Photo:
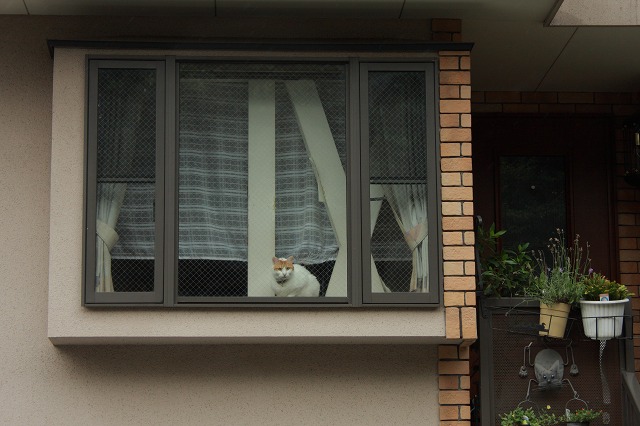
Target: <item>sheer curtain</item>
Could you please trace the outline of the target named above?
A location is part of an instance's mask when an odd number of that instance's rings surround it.
[[[428,292],[428,236],[427,213],[427,201],[426,186],[422,184],[398,184],[396,185],[382,185],[385,197],[393,212],[396,220],[412,253],[412,272],[409,292]]]
[[[127,185],[124,183],[100,183],[98,186],[98,194],[96,230],[96,292],[114,292],[111,263],[112,258],[111,252],[119,238],[118,234],[115,229],[124,199]]]

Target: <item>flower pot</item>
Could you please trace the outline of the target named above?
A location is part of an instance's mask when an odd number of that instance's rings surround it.
[[[540,324],[546,331],[539,331],[539,335],[557,338],[562,338],[564,337],[566,325],[570,309],[570,305],[565,303],[559,303],[548,305],[540,302]]]
[[[629,299],[624,300],[604,301],[580,301],[583,326],[585,335],[592,339],[605,340],[620,336],[622,333],[622,329],[625,306]]]

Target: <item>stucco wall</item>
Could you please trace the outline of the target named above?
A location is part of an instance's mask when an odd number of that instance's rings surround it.
[[[93,18],[0,17],[0,234],[3,242],[0,254],[0,360],[0,424],[22,425],[187,424],[438,424],[437,352],[434,346],[330,345],[70,346],[56,347],[47,339],[51,118],[53,62],[47,50],[46,39],[165,35],[188,36],[194,34],[215,33],[221,28],[253,28],[249,37],[270,31],[259,25],[228,23],[217,26],[202,20],[145,20],[115,17],[99,22]],[[343,38],[350,26],[352,35],[385,37],[395,24],[359,27],[345,23],[330,28],[298,21],[295,25],[303,37],[325,32]],[[416,38],[425,28],[419,23],[404,23],[406,36]],[[290,30],[275,24],[274,37],[285,37]]]

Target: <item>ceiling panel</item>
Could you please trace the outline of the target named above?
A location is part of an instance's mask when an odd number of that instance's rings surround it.
[[[402,14],[402,18],[422,18],[426,17],[441,18],[482,19],[493,20],[520,20],[544,22],[557,0],[406,0]]]
[[[24,0],[31,15],[128,15],[143,16],[176,15],[186,16],[193,15],[215,15],[215,0]]]
[[[26,14],[27,11],[22,0],[0,0],[0,15],[5,14]]]
[[[402,8],[403,0],[217,0],[217,15],[221,17],[236,17],[241,16],[264,17],[301,17],[332,18],[336,17],[347,18],[399,18]]]
[[[592,0],[564,0],[560,7],[551,21],[550,25],[623,25],[638,25],[638,18],[639,0],[594,1]]]
[[[472,52],[472,83],[474,90],[521,91],[534,91],[543,79],[546,73],[561,52],[575,29],[568,27],[554,28],[544,27],[542,23],[521,21],[464,20],[463,25],[463,39],[475,43]]]
[[[580,27],[541,85],[541,90],[582,91],[600,91],[607,92],[630,91],[640,91],[640,55],[630,53],[640,52],[640,27]]]

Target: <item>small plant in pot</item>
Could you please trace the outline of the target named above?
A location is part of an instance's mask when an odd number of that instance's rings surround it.
[[[563,338],[570,309],[582,298],[584,290],[583,278],[588,272],[590,260],[580,245],[578,235],[573,241],[571,247],[567,247],[563,229],[557,229],[555,236],[549,240],[548,250],[550,254],[551,261],[547,262],[543,253],[539,253],[537,257],[538,265],[538,271],[532,281],[528,294],[540,301],[540,323],[545,331],[539,331],[540,335],[557,338]]]
[[[483,285],[483,294],[488,297],[512,297],[525,296],[531,279],[533,268],[533,260],[527,250],[529,243],[519,244],[515,250],[499,248],[499,239],[508,231],[504,230],[495,231],[495,224],[492,224],[487,231],[479,226],[477,234]]]
[[[583,298],[580,302],[584,332],[586,336],[592,339],[605,340],[620,336],[622,333],[622,329],[625,306],[633,294],[629,292],[626,286],[613,281],[598,273],[592,272],[583,278],[584,294]]]
[[[601,412],[586,408],[582,408],[572,412],[567,412],[566,417],[566,422],[567,426],[589,426],[590,422],[594,420],[600,416]]]
[[[550,426],[558,424],[563,420],[553,414],[541,412],[537,412],[532,408],[525,409],[521,407],[518,407],[510,412],[500,415],[501,426]]]

